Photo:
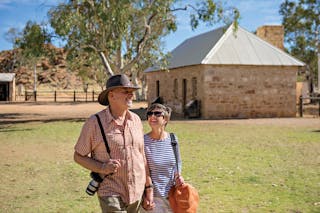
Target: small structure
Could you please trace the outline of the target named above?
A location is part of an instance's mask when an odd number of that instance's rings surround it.
[[[238,118],[277,117],[296,117],[296,80],[298,70],[303,68],[305,64],[252,33],[240,27],[235,32],[233,24],[226,28],[221,28],[187,39],[172,51],[167,72],[155,66],[147,69],[146,73],[148,89],[148,100],[151,101],[158,97],[162,98],[165,104],[171,106],[175,114],[189,117],[200,116],[205,119]],[[265,35],[274,30],[262,28]]]
[[[15,101],[15,73],[0,73],[0,101]]]
[[[284,50],[284,27],[281,25],[265,25],[260,27],[259,27],[256,32],[256,35],[264,40],[268,42],[274,46],[282,50]]]

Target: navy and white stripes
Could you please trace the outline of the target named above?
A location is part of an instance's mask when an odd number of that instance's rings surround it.
[[[164,140],[156,140],[151,138],[146,134],[144,137],[145,154],[150,171],[150,175],[154,186],[154,196],[159,197],[167,197],[170,189],[174,184],[174,174],[176,170],[175,156],[173,150],[171,143],[171,139],[169,133]],[[180,159],[179,148],[178,150],[179,171],[181,168],[181,163]]]

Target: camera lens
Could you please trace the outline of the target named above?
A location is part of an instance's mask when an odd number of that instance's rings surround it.
[[[88,195],[93,196],[98,189],[100,184],[100,183],[94,180],[91,180],[87,187],[86,192]]]
[[[86,193],[91,196],[93,196],[98,189],[100,184],[103,180],[99,174],[94,172],[91,172],[90,175],[92,178],[92,179],[88,185],[86,189]]]

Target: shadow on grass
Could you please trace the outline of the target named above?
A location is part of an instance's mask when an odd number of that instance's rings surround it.
[[[20,131],[27,131],[32,129],[10,129],[10,125],[20,124],[33,123],[46,123],[63,121],[78,122],[83,122],[88,118],[60,118],[58,119],[34,119],[16,120],[4,121],[0,121],[0,132]]]
[[[38,114],[34,113],[35,114],[17,113],[8,113],[4,114],[0,114],[0,130],[1,132],[10,131],[24,131],[22,130],[3,130],[4,128],[7,129],[9,125],[19,124],[34,123],[34,122],[41,123],[46,123],[63,121],[80,122],[84,122],[89,117],[81,117],[76,118],[72,117],[56,118],[49,118],[45,117],[41,118],[42,114]],[[146,108],[138,108],[136,109],[130,109],[130,110],[138,115],[142,121],[143,121],[147,120],[146,115]],[[172,114],[171,119],[172,120],[185,120],[187,119],[175,114]],[[191,119],[193,120],[202,120],[200,119]]]
[[[15,119],[23,117],[26,115],[28,115],[25,113],[9,113],[1,114],[0,112],[0,119]],[[30,115],[35,116],[41,116],[41,114],[28,114],[30,116]]]
[[[33,122],[42,123],[46,123],[63,121],[80,122],[84,122],[89,117],[80,117],[76,118],[72,117],[56,118],[49,118],[45,116],[41,119],[42,114],[38,114],[36,113],[32,114],[26,113],[11,113],[1,114],[0,112],[0,130],[1,132],[10,131],[24,131],[22,130],[4,130],[2,129],[7,129],[9,125],[18,124],[35,123]],[[130,109],[130,110],[138,115],[142,121],[143,121],[147,120],[146,115],[146,108],[137,108],[135,109]],[[185,118],[180,115],[172,113],[171,120],[201,120],[200,118],[194,119],[189,119]]]
[[[1,125],[2,125],[1,123],[0,128],[0,132],[11,132],[24,131],[22,132],[27,131],[33,130],[30,128],[23,128],[19,129],[13,128],[7,126],[7,127],[2,129]]]
[[[139,116],[142,121],[148,120],[147,119],[146,113],[147,109],[145,108],[141,108],[137,109],[131,109],[129,110],[135,113]],[[171,115],[170,121],[171,120],[205,120],[201,118],[188,118],[184,117],[180,114],[174,113],[174,111]]]

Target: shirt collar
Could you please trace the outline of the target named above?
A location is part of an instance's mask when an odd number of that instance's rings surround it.
[[[114,122],[114,117],[112,115],[110,111],[110,107],[108,105],[106,109],[105,108],[106,116],[106,120],[108,124],[112,122],[113,120]],[[128,110],[127,110],[125,119],[127,120],[131,120],[132,122],[133,118],[131,112],[132,114],[132,112]]]

